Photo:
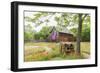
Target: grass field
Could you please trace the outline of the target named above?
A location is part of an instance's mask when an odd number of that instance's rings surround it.
[[[90,52],[90,43],[88,42],[81,42],[81,55],[80,56],[74,55],[76,54],[68,55],[61,54],[60,49],[60,44],[58,43],[42,42],[36,43],[31,42],[33,43],[25,43],[24,57],[24,61],[27,62],[35,61],[39,61],[54,60],[62,60],[67,59],[65,60],[69,59],[68,60],[82,59],[89,58]],[[75,46],[76,48],[76,45]]]

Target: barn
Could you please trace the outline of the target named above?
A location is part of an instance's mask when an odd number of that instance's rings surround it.
[[[66,28],[62,28],[62,30],[57,29],[56,27],[52,27],[50,31],[50,34],[47,39],[52,42],[70,42],[74,41],[74,36],[72,32],[71,32]]]

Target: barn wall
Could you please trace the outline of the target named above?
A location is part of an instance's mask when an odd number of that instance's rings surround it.
[[[66,42],[70,42],[74,41],[74,39],[73,35],[67,34],[62,34],[60,33],[58,37],[58,41]]]

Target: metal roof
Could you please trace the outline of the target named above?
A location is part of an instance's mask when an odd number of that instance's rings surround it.
[[[53,29],[50,31],[56,31],[61,33],[72,34],[72,35],[74,34],[65,27],[62,27],[58,28],[54,26],[50,29]]]

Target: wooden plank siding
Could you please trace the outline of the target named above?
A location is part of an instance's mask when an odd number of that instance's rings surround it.
[[[74,41],[74,36],[72,34],[60,33],[59,34],[59,35],[57,39],[57,40],[61,42],[61,41],[64,42],[70,42]]]

